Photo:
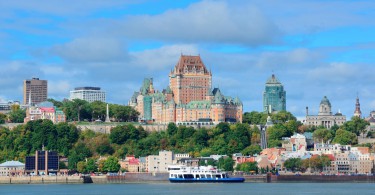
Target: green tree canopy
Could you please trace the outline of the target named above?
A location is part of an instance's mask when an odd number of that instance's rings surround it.
[[[299,158],[291,158],[287,159],[284,163],[284,167],[294,172],[297,171],[299,171],[301,168],[302,164],[302,160]]]
[[[240,152],[244,155],[248,155],[252,156],[256,154],[260,154],[260,153],[262,150],[260,146],[258,145],[251,145],[247,147]]]
[[[328,129],[324,128],[319,128],[319,129],[313,132],[313,137],[317,142],[321,142],[328,143],[326,142],[332,139],[332,135],[330,131]]]
[[[238,164],[236,167],[236,171],[242,171],[247,173],[249,172],[253,172],[258,173],[258,167],[257,162],[246,162],[244,163]]]
[[[112,156],[109,156],[105,162],[104,161],[104,165],[103,170],[109,172],[117,172],[119,171],[121,166],[120,165],[117,158]]]
[[[219,168],[224,170],[225,171],[233,171],[234,161],[233,162],[232,158],[228,157],[224,158],[226,157],[223,157],[219,159],[218,166]]]
[[[342,145],[354,145],[358,143],[357,135],[351,132],[341,129],[340,129],[336,131],[335,139],[334,137],[333,141],[334,143],[338,143]]]

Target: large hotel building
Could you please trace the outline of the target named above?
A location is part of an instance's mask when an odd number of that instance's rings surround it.
[[[212,89],[212,74],[206,67],[199,56],[188,56],[182,55],[174,68],[169,74],[169,86],[161,91],[155,90],[153,86],[153,78],[145,78],[143,84],[139,91],[134,93],[128,104],[134,107],[140,114],[140,121],[150,121],[157,123],[165,124],[170,122],[174,122],[178,124],[216,124],[222,122],[242,122],[242,103],[238,97],[234,98],[223,95],[219,88]]]
[[[39,80],[39,78],[33,78],[30,80],[24,80],[23,87],[23,103],[26,105],[33,104],[37,104],[41,102],[43,102],[47,100],[47,91],[48,93],[47,86],[47,80]]]
[[[106,102],[106,92],[101,90],[101,88],[99,87],[78,87],[71,91],[70,92],[70,100],[77,99],[79,99],[87,101],[91,103],[92,102],[97,101]]]

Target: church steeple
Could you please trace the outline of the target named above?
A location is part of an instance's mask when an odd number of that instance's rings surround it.
[[[361,113],[359,99],[358,95],[357,94],[356,103],[356,107],[354,112],[354,116],[361,118]]]

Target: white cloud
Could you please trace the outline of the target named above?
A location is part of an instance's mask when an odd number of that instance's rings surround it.
[[[260,67],[269,68],[271,68],[275,70],[283,70],[287,69],[288,66],[292,66],[298,68],[300,68],[308,64],[311,64],[321,58],[321,55],[318,53],[305,48],[299,48],[289,51],[275,52],[277,51],[268,52],[264,52],[260,53],[260,54],[256,60],[256,65]]]
[[[89,38],[78,38],[72,41],[62,45],[55,46],[51,51],[55,53],[64,59],[68,61],[79,62],[111,62],[126,59],[127,57],[127,51],[124,45],[120,40],[115,39],[111,38],[95,37],[91,37]],[[93,63],[94,65],[97,63]]]
[[[335,62],[329,64],[325,66],[321,66],[310,70],[309,72],[308,70],[308,78],[317,82],[338,83],[344,84],[351,81],[356,78],[359,74],[360,72],[358,68],[354,65],[349,64],[345,63]]]
[[[51,97],[58,97],[60,98],[69,97],[69,92],[71,89],[71,87],[68,81],[60,80],[61,81],[51,80],[49,81],[48,82],[48,96]]]
[[[170,10],[158,15],[149,15],[129,16],[122,21],[114,22],[114,32],[120,32],[130,38],[148,39],[152,39],[168,41],[185,42],[194,42],[192,43],[202,42],[217,43],[217,42],[249,45],[254,46],[272,43],[278,39],[280,34],[275,25],[255,6],[249,4],[231,5],[223,1],[201,1],[203,2],[194,3],[184,9],[176,9]],[[123,29],[118,29],[119,25]]]
[[[149,70],[153,70],[172,69],[175,65],[179,58],[181,54],[188,55],[198,55],[198,51],[197,46],[193,45],[185,44],[179,45],[173,45],[165,46],[155,49],[146,50],[139,52],[134,52],[130,53],[132,60],[131,64],[145,67]]]
[[[375,6],[375,2],[371,1],[311,1],[291,0],[287,3],[283,1],[273,0],[266,1],[262,0],[257,0],[252,2],[257,5],[264,13],[266,15],[273,19],[273,20],[282,31],[289,34],[312,33],[347,26],[356,25],[354,26],[369,25],[374,25],[374,20],[367,20],[373,16],[373,7]]]

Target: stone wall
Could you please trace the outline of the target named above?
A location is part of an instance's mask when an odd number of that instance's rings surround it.
[[[0,184],[50,184],[54,183],[65,184],[84,183],[83,179],[79,176],[29,176],[13,177],[3,176],[5,177],[0,177]]]

